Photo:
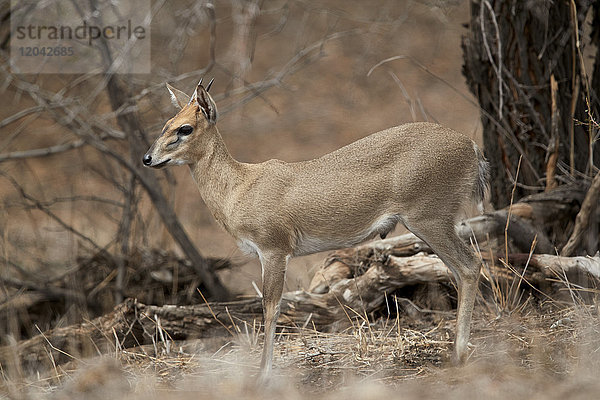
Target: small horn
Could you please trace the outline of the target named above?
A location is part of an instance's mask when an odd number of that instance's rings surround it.
[[[206,88],[207,93],[210,89],[214,81],[214,77],[213,77],[208,84]]]
[[[201,86],[203,79],[203,77],[202,77],[199,82],[197,86]]]

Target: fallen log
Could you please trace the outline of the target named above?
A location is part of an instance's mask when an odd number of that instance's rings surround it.
[[[538,253],[552,253],[554,247],[543,231],[539,229],[530,222],[506,209],[500,210],[471,218],[460,223],[457,227],[457,231],[463,240],[469,241],[473,235],[480,247],[491,250],[495,253],[505,250],[508,244],[508,252],[529,252],[532,248],[532,243],[537,242],[534,251]],[[507,218],[509,221],[507,225]]]
[[[527,254],[509,254],[509,263],[520,265],[528,264],[531,267],[536,269],[544,274],[547,278],[556,277],[563,277],[570,272],[586,273],[595,278],[600,280],[600,252],[593,256],[581,256],[571,257],[557,256],[545,254],[535,254],[530,256]]]
[[[403,277],[412,283],[437,282],[448,281],[435,274],[445,271],[445,276],[449,276],[449,272],[443,263],[435,255],[417,255],[409,257],[398,257],[393,255],[397,245],[402,253],[411,248],[415,252],[432,253],[431,249],[413,234],[409,233],[396,237],[373,242],[350,249],[346,249],[334,252],[325,260],[323,267],[316,272],[309,286],[309,292],[323,294],[334,288],[337,282],[350,279],[361,273],[371,262],[387,257],[386,266],[402,270],[406,267],[416,269]],[[515,267],[529,267],[527,278],[538,284],[544,279],[552,278],[573,272],[586,273],[596,279],[600,280],[600,253],[593,256],[564,257],[546,254],[514,253],[509,253],[507,262]],[[482,259],[488,263],[487,268],[482,268],[482,275],[492,268],[496,278],[508,280],[515,276],[514,272],[503,266],[505,254],[496,254],[491,258],[487,252],[481,252]],[[416,277],[423,273],[422,267],[428,267],[423,280],[417,281]],[[534,276],[535,272],[541,273],[542,277]],[[415,264],[412,260],[418,260]]]
[[[143,345],[161,343],[161,336],[173,341],[228,335],[233,338],[245,331],[244,324],[253,326],[262,320],[261,299],[257,297],[233,302],[183,306],[166,305],[158,306],[146,305],[130,299],[116,307],[112,312],[88,322],[67,327],[54,329],[27,340],[0,347],[0,365],[5,370],[18,369],[30,373],[46,370],[78,358]],[[450,282],[451,276],[446,266],[435,255],[419,254],[408,257],[388,255],[383,262],[381,256],[364,261],[364,272],[352,278],[341,278],[329,282],[328,290],[324,293],[297,291],[284,294],[279,325],[293,328],[310,324],[320,330],[333,331],[350,325],[355,318],[361,319],[370,314],[385,307],[387,295],[398,292],[403,287],[425,284]],[[541,271],[545,276],[554,278],[558,271],[583,270],[600,280],[600,256],[571,258],[543,255],[511,254],[508,259],[516,265],[529,264],[528,272]],[[504,275],[496,276],[503,279],[519,277],[504,270]],[[402,244],[406,237],[397,240]],[[167,334],[161,335],[160,330]]]
[[[174,303],[183,305],[201,302],[196,293],[197,288],[204,289],[200,280],[190,262],[174,254],[158,250],[133,249],[127,258],[108,257],[102,252],[83,258],[79,258],[76,266],[63,275],[50,278],[44,278],[16,270],[13,276],[0,276],[0,284],[6,289],[0,295],[0,337],[8,333],[15,335],[30,336],[37,333],[31,321],[44,329],[54,326],[59,318],[61,323],[72,323],[81,321],[81,314],[93,318],[109,312],[115,308],[115,289],[114,284],[118,271],[117,259],[124,264],[126,268],[124,280],[127,284],[123,292],[126,297],[136,298],[142,303],[160,305]],[[214,270],[236,267],[226,259],[206,258]]]
[[[230,307],[238,321],[260,318],[262,311],[260,298],[230,303],[220,303],[191,306],[158,306],[146,305],[129,298],[119,305],[111,312],[90,321],[66,327],[53,329],[30,339],[0,347],[0,365],[4,371],[23,371],[28,374],[46,370],[65,363],[92,355],[111,353],[121,349],[159,342],[159,328],[168,333],[169,340],[182,340],[190,338],[227,334],[226,324],[230,324],[227,317],[230,313]]]
[[[29,339],[0,348],[0,364],[4,369],[17,367],[30,373],[48,369],[80,357],[93,354],[113,352],[118,349],[158,342],[158,329],[163,329],[171,340],[181,340],[227,334],[236,335],[244,324],[252,325],[262,320],[262,306],[260,297],[235,302],[182,306],[165,305],[161,307],[142,304],[130,298],[109,313],[91,321],[67,327],[54,329]],[[309,323],[323,330],[335,329],[341,324],[348,326],[349,318],[356,317],[353,312],[370,313],[385,303],[385,294],[403,286],[427,282],[448,280],[448,269],[434,256],[417,256],[405,258],[391,256],[387,264],[375,263],[363,274],[354,279],[338,280],[333,289],[324,295],[298,291],[286,293],[283,298],[281,309],[280,324],[292,327]]]

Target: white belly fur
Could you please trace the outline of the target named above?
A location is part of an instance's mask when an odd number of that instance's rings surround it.
[[[379,218],[367,229],[351,237],[340,238],[326,237],[315,237],[308,235],[301,235],[294,250],[294,256],[306,255],[329,250],[350,247],[369,239],[377,235],[384,235],[391,231],[402,219],[400,215],[384,215]]]
[[[393,230],[394,228],[402,219],[400,215],[384,215],[379,218],[367,229],[351,237],[340,238],[328,237],[319,237],[307,235],[300,235],[292,255],[297,256],[312,254],[318,252],[350,247],[376,236],[377,235],[384,235]],[[242,239],[237,242],[239,249],[247,254],[256,254],[262,263],[263,260],[261,249],[252,241],[248,239]]]

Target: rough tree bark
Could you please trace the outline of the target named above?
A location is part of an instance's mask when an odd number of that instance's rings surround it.
[[[592,139],[598,127],[581,125],[576,121],[589,122],[585,98],[590,97],[590,111],[594,116],[598,116],[598,87],[600,83],[600,58],[596,57],[591,88],[587,84],[587,77],[583,72],[581,55],[586,17],[594,2],[587,0],[532,1],[512,0],[472,0],[469,32],[463,39],[464,63],[463,72],[471,90],[478,100],[481,107],[485,152],[491,165],[491,200],[497,209],[508,205],[519,156],[524,157],[518,183],[524,184],[516,188],[515,200],[544,186],[548,160],[556,156],[556,170],[549,169],[550,174],[570,175],[570,179],[581,173],[593,176],[593,162],[600,160],[600,145],[593,146]],[[557,82],[556,109],[552,110],[551,79]],[[598,26],[592,33],[592,43],[598,43]],[[595,4],[594,21],[600,21],[599,6]]]
[[[589,190],[582,204],[581,209],[577,216],[575,226],[572,234],[567,243],[561,250],[561,255],[566,256],[572,255],[583,239],[584,233],[587,232],[590,225],[596,223],[598,220],[598,205],[600,197],[600,172],[598,172],[593,180]],[[589,233],[595,233],[597,236],[597,231],[592,229]]]

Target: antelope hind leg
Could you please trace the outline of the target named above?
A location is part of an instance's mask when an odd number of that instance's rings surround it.
[[[413,222],[407,227],[430,246],[433,250],[448,267],[452,272],[457,281],[458,291],[458,302],[455,343],[453,360],[455,364],[461,364],[465,362],[468,356],[468,344],[470,336],[471,321],[478,285],[480,265],[474,253],[456,233],[454,223],[447,221],[434,221],[430,220],[421,224]]]

